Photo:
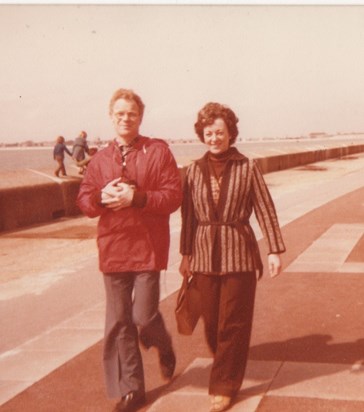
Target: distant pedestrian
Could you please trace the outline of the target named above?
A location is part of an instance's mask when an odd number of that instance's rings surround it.
[[[90,158],[85,155],[90,153],[89,152],[89,148],[87,142],[87,134],[85,131],[81,131],[79,135],[75,140],[73,147],[72,154],[73,159],[75,160],[76,164],[79,168],[79,173],[82,174],[85,172],[88,162],[89,164]]]
[[[139,342],[146,348],[153,347],[157,350],[162,376],[170,380],[174,373],[176,362],[171,339],[159,309],[160,283],[160,271],[167,268],[170,236],[169,229],[169,216],[180,207],[182,195],[180,174],[173,156],[167,144],[163,140],[140,136],[139,130],[143,117],[144,105],[140,97],[131,90],[119,88],[110,99],[110,115],[116,134],[114,141],[107,147],[99,151],[89,165],[80,187],[77,204],[88,217],[99,217],[98,232],[99,265],[102,272],[106,295],[106,316],[103,359],[108,397],[121,399],[114,410],[121,412],[134,412],[145,403],[145,385],[142,359]]]
[[[229,107],[216,103],[208,103],[200,111],[194,128],[199,138],[208,148],[205,155],[188,167],[184,188],[184,197],[182,205],[181,251],[182,257],[180,271],[183,276],[193,276],[200,294],[206,339],[213,356],[209,385],[212,412],[220,412],[229,409],[242,384],[247,361],[252,324],[254,303],[257,278],[261,276],[263,267],[257,242],[249,221],[253,209],[268,245],[268,267],[271,277],[277,276],[282,268],[279,254],[285,251],[274,205],[257,163],[241,154],[233,145],[238,135],[238,119]]]
[[[54,173],[58,178],[60,173],[61,172],[63,176],[67,176],[65,167],[64,163],[65,151],[69,156],[73,156],[65,144],[65,140],[63,136],[58,136],[56,140],[56,144],[54,147],[53,154],[53,158],[57,161],[58,165]]]

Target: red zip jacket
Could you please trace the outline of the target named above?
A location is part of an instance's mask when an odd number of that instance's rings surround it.
[[[142,208],[129,207],[116,211],[100,206],[100,190],[109,182],[121,176],[122,170],[122,160],[119,146],[114,142],[97,153],[89,164],[78,194],[77,203],[82,212],[89,217],[99,217],[97,239],[99,254],[99,266],[102,273],[141,271],[159,271],[167,268],[170,238],[169,233],[169,215],[179,208],[182,200],[181,177],[174,158],[166,143],[162,140],[140,136],[127,156],[126,163],[128,178],[136,183],[137,190],[146,192],[147,196],[146,206]]]

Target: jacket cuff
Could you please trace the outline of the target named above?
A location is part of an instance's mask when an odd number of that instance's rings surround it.
[[[272,250],[267,253],[267,255],[274,254],[282,254],[286,252],[286,248],[284,247],[282,248],[280,248],[276,250]]]
[[[102,202],[102,195],[101,191],[95,194],[95,201],[97,205],[97,206],[101,207],[105,207],[105,206]]]
[[[142,191],[135,191],[133,196],[132,203],[132,207],[141,208],[145,207],[145,206],[147,202],[147,193]]]

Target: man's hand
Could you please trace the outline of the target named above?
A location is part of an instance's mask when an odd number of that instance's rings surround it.
[[[135,187],[128,184],[121,182],[121,178],[117,178],[106,185],[102,190],[102,196],[101,194],[102,203],[106,206],[104,207],[112,209],[116,211],[131,205],[133,199]]]
[[[121,189],[117,187],[117,185],[121,180],[120,176],[119,178],[113,180],[106,185],[101,191],[102,199],[102,203],[109,203],[111,202],[113,198],[115,202],[116,201],[118,197],[118,195],[121,190]]]

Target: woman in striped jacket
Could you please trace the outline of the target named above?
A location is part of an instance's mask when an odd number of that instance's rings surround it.
[[[193,276],[201,295],[202,311],[207,342],[213,354],[213,362],[209,385],[209,394],[212,395],[211,412],[217,412],[227,410],[241,387],[246,367],[252,323],[254,302],[257,279],[262,276],[263,267],[255,235],[249,223],[249,217],[254,211],[268,245],[268,266],[271,277],[277,276],[281,269],[280,253],[285,251],[274,205],[257,163],[241,154],[233,145],[238,135],[238,119],[231,109],[218,103],[208,103],[199,111],[195,129],[200,140],[206,145],[208,150],[204,156],[190,165],[187,171],[184,187],[184,197],[182,208],[181,252],[182,256],[180,271],[183,276]]]

